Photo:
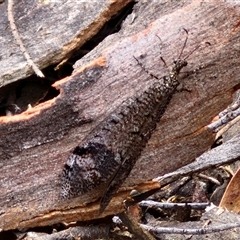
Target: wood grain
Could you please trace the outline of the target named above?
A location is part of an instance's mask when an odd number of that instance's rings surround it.
[[[1,207],[0,222],[0,228],[5,230],[10,229],[48,225],[64,221],[68,222],[77,220],[84,221],[118,213],[124,210],[122,203],[134,185],[175,170],[193,160],[212,145],[214,135],[206,127],[214,116],[231,102],[232,93],[239,87],[239,53],[238,49],[239,37],[239,8],[235,7],[237,3],[217,2],[212,0],[205,3],[194,1],[181,6],[177,5],[160,16],[157,12],[159,8],[155,8],[149,2],[148,8],[136,8],[135,13],[137,17],[133,24],[124,25],[122,32],[106,39],[99,47],[78,62],[73,75],[53,84],[61,92],[56,98],[41,104],[19,115],[0,118],[0,164],[1,170],[0,183],[1,187],[0,202]],[[169,72],[160,60],[160,53],[169,66],[178,55],[184,42],[183,26],[189,31],[189,40],[184,52],[185,56],[201,43],[202,47],[191,55],[188,60],[187,72],[181,76],[185,87],[191,91],[181,91],[175,94],[165,114],[129,177],[102,215],[98,215],[99,204],[89,196],[85,206],[76,199],[69,204],[59,200],[59,175],[69,154],[83,139],[95,127],[125,100],[148,87],[151,79],[137,64],[133,56],[140,58],[145,67],[160,77],[165,75]],[[150,14],[155,9],[155,20],[145,26],[141,14]],[[137,33],[130,33],[135,24],[141,25],[142,29]],[[204,42],[209,42],[211,46],[205,46]],[[162,43],[158,39],[156,35],[160,36]]]

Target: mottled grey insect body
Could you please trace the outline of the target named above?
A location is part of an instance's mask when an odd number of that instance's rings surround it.
[[[108,204],[112,197],[128,176],[140,155],[156,126],[163,114],[179,83],[178,79],[178,75],[183,67],[187,65],[187,60],[176,59],[173,67],[170,71],[169,75],[154,81],[148,89],[135,98],[131,98],[124,102],[121,107],[117,109],[90,133],[80,146],[76,147],[66,164],[65,164],[61,180],[62,184],[61,194],[63,198],[70,198],[80,196],[100,187],[105,183],[105,191],[102,195],[100,209],[101,213]]]
[[[107,181],[109,176],[112,172],[112,170],[119,166],[119,162],[117,158],[111,150],[107,149],[105,145],[95,142],[90,142],[82,147],[77,146],[70,156],[67,162],[64,167],[62,179],[62,187],[61,196],[64,198],[70,198],[78,196],[86,193],[98,186],[102,183]]]

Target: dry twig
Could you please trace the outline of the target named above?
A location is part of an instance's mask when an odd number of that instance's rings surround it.
[[[202,210],[206,208],[206,207],[210,205],[210,203],[167,203],[169,202],[163,203],[150,200],[145,200],[147,201],[142,201],[138,204],[142,207],[156,207],[166,209],[185,208],[189,208],[193,209]]]
[[[19,34],[15,23],[13,11],[13,0],[8,0],[8,19],[10,23],[10,25],[13,35],[21,50],[26,59],[27,62],[32,68],[38,77],[44,78],[45,77],[41,70],[38,68],[31,58],[24,45]]]
[[[208,228],[188,229],[183,228],[185,229],[166,227],[154,227],[142,224],[139,225],[142,226],[142,227],[155,235],[164,233],[175,234],[195,235],[210,234],[208,233],[218,232],[230,229],[235,228],[240,226],[240,222],[238,222],[236,223],[222,224],[222,225],[210,227]]]

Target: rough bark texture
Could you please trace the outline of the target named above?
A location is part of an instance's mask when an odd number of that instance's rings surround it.
[[[41,70],[42,69],[53,64],[58,63],[65,59],[67,59],[88,40],[95,35],[108,20],[127,4],[131,0],[96,1],[47,1],[29,0],[27,1],[13,1],[14,5],[13,12],[17,28],[25,46],[30,54],[31,57]],[[6,85],[14,81],[24,78],[33,74],[33,70],[28,65],[13,37],[9,24],[7,16],[7,0],[0,7],[0,30],[1,36],[0,47],[1,51],[0,56],[0,75],[1,81],[0,86]]]
[[[1,207],[0,216],[0,228],[5,230],[9,229],[47,225],[63,221],[83,221],[121,212],[123,208],[122,202],[134,185],[175,170],[184,165],[191,162],[212,144],[214,137],[212,133],[205,127],[217,113],[226,107],[231,101],[232,94],[238,87],[240,82],[239,74],[240,70],[239,59],[239,17],[240,12],[236,2],[216,1],[201,2],[197,1],[171,1],[165,6],[155,1],[135,5],[135,19],[133,23],[133,15],[128,17],[121,32],[106,39],[95,49],[76,64],[74,75],[53,84],[60,92],[59,96],[19,115],[0,118],[0,164],[1,170],[0,183],[1,187],[0,202]],[[181,91],[175,94],[167,110],[122,189],[118,192],[102,215],[98,215],[99,203],[90,203],[95,199],[84,199],[85,207],[81,198],[67,204],[59,198],[59,176],[70,153],[88,134],[95,127],[124,101],[140,92],[147,87],[152,79],[136,62],[133,56],[137,57],[149,71],[160,77],[169,73],[160,60],[160,54],[169,65],[179,54],[186,36],[183,31],[183,27],[189,31],[189,39],[183,54],[183,58],[201,43],[203,45],[188,58],[187,72],[181,76],[185,87],[191,91]],[[8,65],[13,65],[10,54],[6,52],[4,59],[8,60]],[[33,35],[38,27],[33,22],[29,37]],[[31,72],[21,62],[19,66],[23,72]],[[26,44],[30,53],[35,54],[35,43],[33,43],[33,49]],[[40,48],[41,58],[45,58],[45,50]],[[42,66],[50,64],[50,54],[48,60],[44,60]],[[16,78],[12,72],[9,83]],[[61,24],[60,20],[56,20],[52,25]],[[149,26],[145,20],[151,15]],[[147,189],[157,187],[146,185]],[[88,27],[86,31],[90,29],[91,24],[87,23]],[[44,36],[36,35],[42,40]],[[77,30],[73,29],[74,33],[78,35]],[[61,27],[59,35],[63,34]],[[204,45],[205,41],[211,44]]]

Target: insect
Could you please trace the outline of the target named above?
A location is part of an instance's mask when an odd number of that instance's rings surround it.
[[[63,172],[61,178],[61,194],[62,198],[68,199],[80,196],[104,185],[104,192],[101,196],[100,207],[99,213],[103,212],[113,196],[128,176],[140,155],[160,119],[164,113],[179,83],[178,76],[182,68],[188,65],[186,59],[180,59],[186,45],[188,37],[188,32],[184,29],[187,34],[183,47],[178,58],[174,62],[173,66],[170,70],[169,75],[159,79],[153,75],[154,79],[149,88],[137,96],[129,99],[122,104],[121,107],[116,109],[87,136],[80,145],[76,147],[64,166]],[[135,58],[140,66],[147,72],[148,72],[139,61]]]

